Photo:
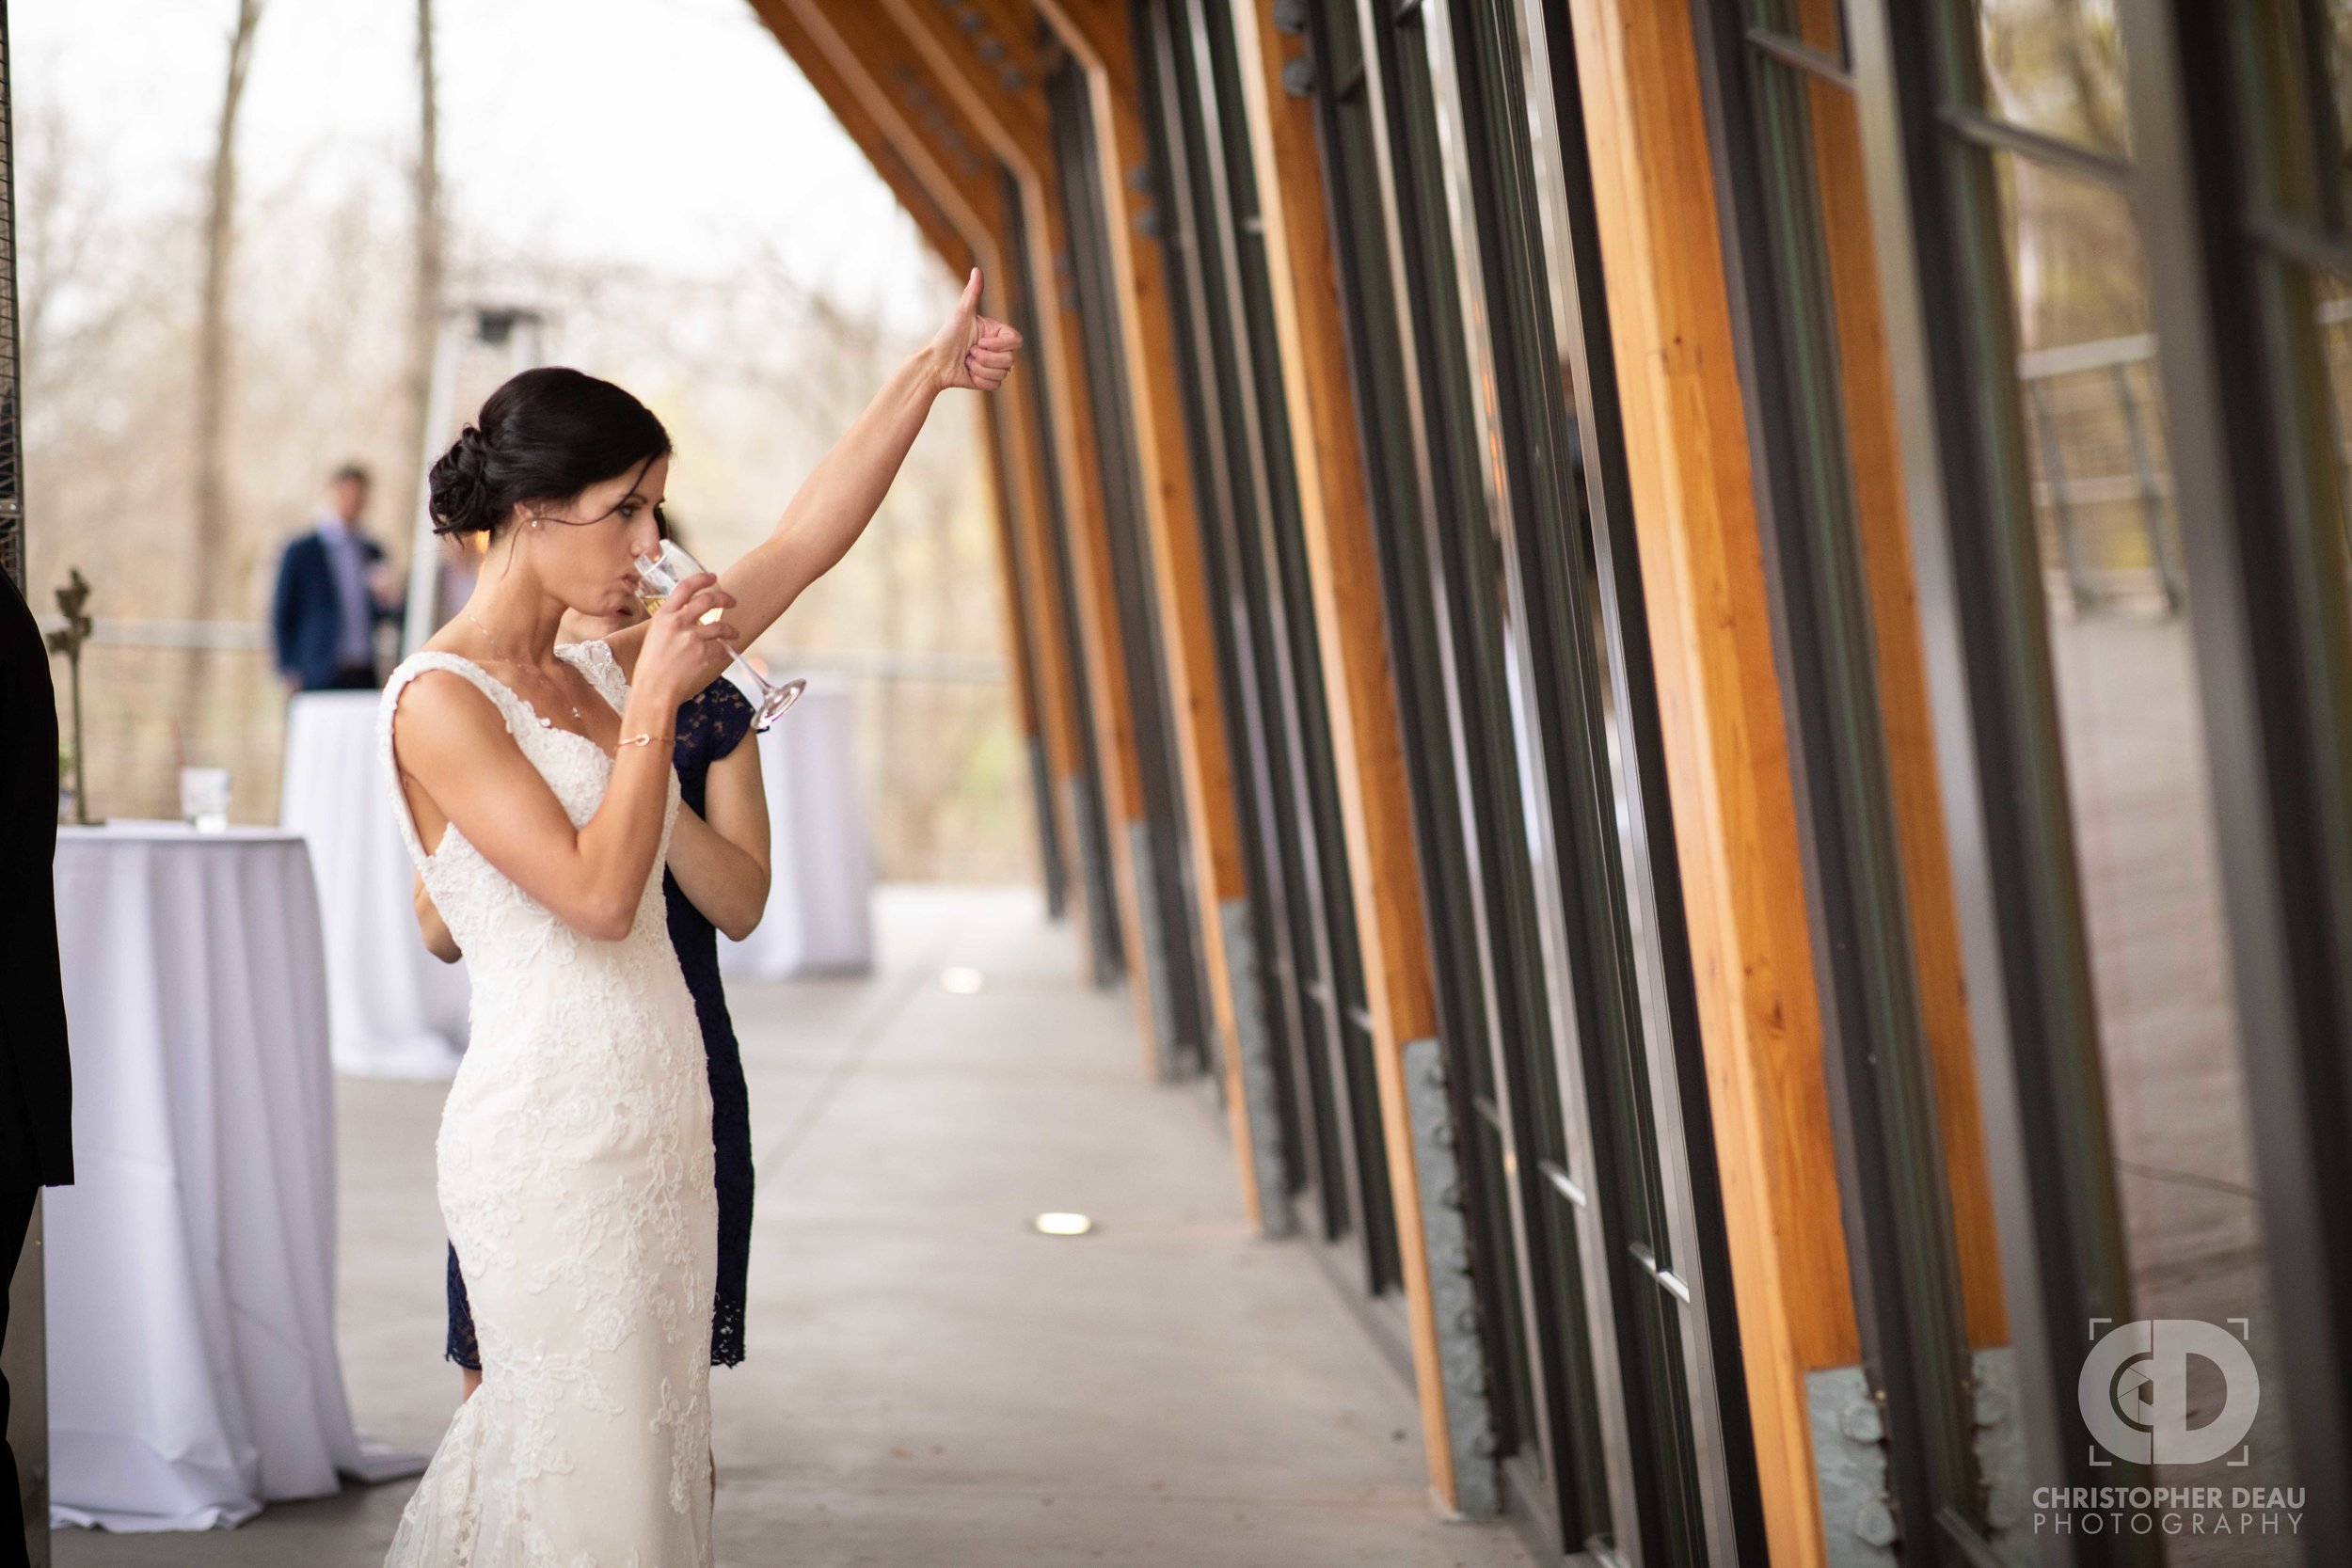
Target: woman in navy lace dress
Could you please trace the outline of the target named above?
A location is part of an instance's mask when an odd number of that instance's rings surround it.
[[[752,703],[723,675],[679,709],[673,758],[683,799],[663,882],[670,935],[697,1012],[705,1044],[712,1101],[719,1227],[711,1362],[730,1367],[743,1360],[744,1307],[754,1184],[745,1079],[716,959],[719,930],[739,941],[756,925],[765,904],[769,880],[769,825],[756,744],[743,745],[755,717]],[[465,1370],[464,1389],[469,1397],[480,1382],[480,1359],[458,1259],[453,1245],[447,1262],[448,1334],[445,1356]],[[461,955],[419,883],[415,899],[428,949],[453,963]],[[567,614],[561,641],[582,641],[606,635],[640,616],[602,623]]]

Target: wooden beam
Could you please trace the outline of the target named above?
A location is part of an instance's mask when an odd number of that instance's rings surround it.
[[[1250,895],[1219,672],[1216,626],[1222,610],[1212,597],[1182,408],[1175,384],[1180,361],[1163,255],[1157,245],[1136,245],[1132,237],[1153,195],[1121,175],[1150,162],[1129,61],[1123,86],[1111,89],[1108,71],[1091,79],[1100,184],[1120,311],[1119,337],[1124,362],[1150,550],[1191,844],[1200,948],[1209,974],[1243,1201],[1253,1226],[1288,1228],[1287,1203],[1269,1204],[1254,1150],[1271,1144],[1251,1134],[1253,1121],[1271,1123],[1279,1108],[1252,1104],[1237,1044],[1243,1006],[1259,1006],[1263,990],[1250,977],[1238,987],[1227,943],[1228,908]]]
[[[1015,398],[992,402],[996,417],[1005,422],[1009,461],[1007,481],[1015,497],[1022,524],[1023,562],[1040,645],[1039,696],[1050,721],[1047,730],[1048,750],[1057,779],[1069,779],[1085,769],[1084,733],[1089,721],[1073,689],[1073,673],[1057,652],[1071,645],[1053,564],[1055,543],[1051,510],[1042,466],[1044,434],[1037,429],[1025,400]],[[1003,261],[1006,299],[1020,301],[1018,271],[1007,257]],[[1064,824],[1065,842],[1074,845],[1075,824]]]
[[[1055,406],[1081,618],[1090,665],[1100,676],[1092,685],[1097,733],[1104,756],[1104,803],[1110,821],[1123,937],[1138,1021],[1139,1050],[1146,1075],[1157,1077],[1160,1058],[1143,933],[1140,879],[1134,863],[1134,836],[1129,828],[1148,818],[1129,688],[1134,679],[1125,656],[1108,532],[1110,525],[1102,472],[1095,459],[1099,442],[1088,384],[1080,312],[1073,290],[1063,285],[1070,251],[1057,176],[1049,169],[1033,190],[1024,185],[1024,204],[1033,212],[1031,233],[1041,253],[1036,273],[1048,296],[1038,303],[1038,321],[1047,325],[1044,355]]]
[[[1691,8],[1637,0],[1588,0],[1571,8],[1636,521],[1750,1408],[1772,1562],[1819,1565],[1826,1555],[1804,1380],[1811,1370],[1856,1365],[1859,1347],[1836,1179],[1807,906],[1718,220]]]
[[[1051,159],[1051,111],[1043,91],[1043,77],[1037,63],[1023,72],[1024,86],[1017,91],[1005,87],[998,65],[982,58],[982,40],[1002,41],[1000,31],[967,2],[951,14],[934,0],[868,0],[874,8],[888,14],[909,44],[939,78],[952,100],[1009,165],[1017,159],[1030,172],[1040,171]],[[964,18],[981,21],[979,27],[963,26]]]
[[[1076,875],[1067,889],[1082,913],[1092,898],[1083,870],[1091,853],[1070,782],[1089,774],[1087,738],[1093,720],[1076,687],[1077,672],[1064,651],[1084,661],[1083,638],[1066,621],[1058,564],[1063,544],[1057,523],[1047,459],[1047,433],[1039,426],[1035,407],[1027,396],[991,400],[1006,425],[1009,477],[1019,506],[1023,546],[1021,564],[1036,621],[1041,699],[1047,710],[1047,752],[1057,786],[1053,802],[1058,832]],[[1023,319],[1034,320],[1042,306],[1025,297],[1022,271],[1007,248],[1000,260],[1004,298]],[[1090,978],[1094,971],[1094,944],[1089,918],[1073,919],[1082,974]]]
[[[1345,350],[1346,331],[1310,101],[1290,97],[1281,84],[1282,68],[1296,47],[1275,29],[1263,0],[1230,0],[1261,215],[1302,520],[1373,1039],[1376,1084],[1412,1340],[1415,1378],[1432,1491],[1450,1512],[1458,1500],[1402,1052],[1406,1044],[1436,1035],[1437,1018],[1399,711],[1388,648],[1372,514]]]
[[[898,190],[893,168],[903,169],[925,203],[935,210],[968,250],[994,252],[1000,247],[992,195],[973,180],[933,127],[919,123],[873,62],[860,55],[833,22],[831,9],[818,0],[751,0],[754,9],[882,175]]]
[[[1031,245],[1029,267],[1046,296],[1030,303],[1030,318],[1041,329],[1037,358],[1047,373],[1047,400],[1056,412],[1055,453],[1064,476],[1065,510],[1077,537],[1071,541],[1082,640],[1089,650],[1116,636],[1117,610],[1094,613],[1104,600],[1081,546],[1102,536],[1088,522],[1104,520],[1088,413],[1073,402],[1087,384],[1079,318],[1059,282],[1066,255],[1058,188],[1048,182],[1054,164],[1044,83],[1049,65],[1035,45],[1041,24],[1024,0],[951,0],[945,8],[958,38],[951,40],[910,7],[897,8],[889,18],[908,44],[922,50],[931,71],[1012,177]],[[1136,886],[1123,832],[1115,835],[1113,876],[1120,900],[1122,941],[1131,954],[1141,950]],[[1044,434],[1020,454],[1029,459],[1028,483],[1042,495]],[[1115,829],[1123,826],[1114,775],[1102,781],[1103,805]],[[1155,1064],[1147,996],[1138,989],[1136,1000],[1146,1024],[1140,1035],[1148,1069]],[[1086,656],[1099,671],[1092,689],[1100,714],[1108,676],[1089,651]],[[987,80],[987,67],[1019,71],[1019,86]],[[982,52],[990,40],[1002,40],[1007,55],[1002,63],[986,61]],[[1110,734],[1125,731],[1124,707],[1109,714]],[[1132,748],[1104,743],[1103,755],[1133,757]],[[1025,97],[1027,106],[1000,114],[991,106]],[[1141,813],[1140,776],[1136,769],[1132,799]],[[1108,556],[1098,562],[1106,575]]]
[[[1018,299],[1019,277],[1003,253],[1004,223],[993,181],[973,181],[949,166],[935,127],[920,126],[877,72],[831,23],[821,0],[753,0],[755,10],[854,136],[863,129],[876,135],[977,258],[987,274],[990,309],[1011,314],[1001,302]],[[1084,725],[1089,721],[1075,697],[1073,673],[1055,653],[1069,644],[1053,565],[1056,543],[1043,474],[1042,439],[1025,398],[991,399],[990,416],[1006,423],[1010,462],[1008,479],[1021,542],[1022,598],[1034,620],[1037,645],[1047,655],[1033,666],[1058,833],[1063,843],[1083,855],[1081,825],[1074,819],[1067,783],[1085,771]],[[1091,973],[1091,947],[1086,919],[1071,922],[1080,947],[1080,973]],[[1071,890],[1082,901],[1087,894],[1082,884]]]
[[[1213,1025],[1218,1032],[1246,1211],[1256,1227],[1266,1223],[1249,1131],[1248,1100],[1236,1050],[1237,1005],[1225,937],[1224,907],[1248,893],[1218,681],[1214,619],[1185,456],[1182,411],[1151,367],[1173,368],[1176,355],[1157,251],[1128,243],[1129,199],[1147,200],[1115,177],[1119,162],[1105,140],[1103,192],[1120,309],[1117,330],[1126,366],[1127,403],[1136,415],[1145,532],[1153,573],[1195,876],[1197,938],[1210,981]],[[1009,158],[1026,158],[1045,186],[1070,175],[1053,155],[1049,120],[1027,112],[1044,107],[1042,80],[1033,95],[992,94],[974,53],[961,51],[919,0],[882,0],[907,28],[925,27],[944,67],[962,78],[961,103],[973,115],[994,118]],[[1060,201],[1054,200],[1052,230],[1061,253]]]
[[[1046,111],[1041,89],[1054,64],[1041,45],[1042,24],[1029,0],[931,0],[953,23],[955,30],[993,74],[995,86],[1004,91],[1037,93],[1041,115]]]
[[[1130,8],[1124,0],[1034,0],[1039,15],[1089,73],[1104,73],[1108,86],[1132,94],[1136,85],[1131,66],[1127,62],[1132,23]]]
[[[1016,726],[1025,742],[1025,751],[1042,738],[1032,688],[1034,660],[1028,644],[1029,627],[1021,611],[1025,594],[1019,571],[1020,552],[1015,534],[1017,505],[1004,450],[1008,436],[994,398],[984,401],[980,406],[982,456],[996,530],[999,564],[1005,578],[1003,639],[1017,676],[1012,682]]]
[[[1094,446],[1078,311],[1049,281],[1033,317],[1040,329],[1030,366],[1045,377],[1064,491],[1085,658],[1096,678],[1089,682],[1104,808],[1113,829],[1110,847],[1114,887],[1145,1059],[1155,1073],[1159,1052],[1150,977],[1136,961],[1148,949],[1129,826],[1145,816],[1140,767],[1134,729],[1100,471],[1091,458]],[[1044,182],[1052,168],[1041,146],[1024,143],[982,97],[970,92],[958,54],[938,47],[928,24],[946,20],[921,8],[862,5],[827,9],[836,36],[933,120],[950,116],[1015,175],[1035,255],[1032,268],[1041,279],[1056,278],[1055,258],[1066,252],[1059,204]]]
[[[1179,359],[1164,261],[1156,245],[1136,245],[1131,237],[1153,196],[1121,175],[1152,161],[1130,30],[1073,40],[1064,23],[1041,7],[1041,14],[1086,73],[1100,166],[1098,197],[1105,215],[1133,435],[1176,736],[1193,864],[1199,944],[1207,971],[1237,1168],[1246,1212],[1255,1227],[1288,1228],[1287,1203],[1264,1190],[1257,1153],[1271,1143],[1262,1132],[1279,1108],[1252,1102],[1240,1049],[1244,1007],[1261,1006],[1262,987],[1236,983],[1234,956],[1226,945],[1227,909],[1249,894],[1220,680],[1216,627],[1220,610],[1211,596],[1182,408],[1174,384]]]
[[[1212,597],[1181,404],[1174,384],[1179,363],[1163,261],[1157,245],[1131,243],[1136,210],[1149,205],[1151,197],[1117,177],[1134,150],[1100,140],[1102,204],[1120,319],[1117,322],[1152,575],[1193,863],[1199,943],[1207,969],[1246,1205],[1254,1225],[1268,1220],[1256,1164],[1249,1158],[1250,1097],[1243,1080],[1237,1040],[1241,998],[1259,994],[1254,983],[1237,990],[1227,939],[1227,908],[1249,894],[1221,685],[1216,628],[1220,608]]]

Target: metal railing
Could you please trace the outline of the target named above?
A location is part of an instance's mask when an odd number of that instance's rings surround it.
[[[2023,354],[2017,361],[2033,464],[2032,495],[2043,546],[2044,563],[2071,609],[2083,614],[2123,601],[2153,602],[2168,615],[2183,608],[2185,590],[2170,475],[2165,460],[2153,335],[2140,334]]]
[[[960,684],[998,685],[1009,678],[1005,660],[996,656],[914,654],[885,650],[811,650],[786,648],[762,655],[771,662],[797,673],[820,673],[872,679],[898,679]],[[93,618],[89,643],[151,649],[266,651],[269,646],[267,627],[261,623],[150,618]],[[62,616],[37,616],[44,632],[64,626]]]

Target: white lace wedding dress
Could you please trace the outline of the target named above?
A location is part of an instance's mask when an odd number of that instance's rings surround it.
[[[613,763],[596,743],[551,725],[485,669],[455,656],[425,651],[401,664],[383,694],[378,738],[404,838],[471,973],[471,1041],[449,1093],[437,1145],[438,1199],[463,1270],[477,1328],[484,1382],[460,1408],[403,1515],[386,1568],[706,1568],[710,1562],[708,1366],[717,1234],[710,1103],[700,1028],[667,933],[658,855],[627,938],[606,942],[579,935],[487,863],[452,823],[433,854],[424,852],[392,768],[393,711],[404,686],[425,670],[450,670],[485,692],[576,826],[597,810]],[[559,648],[618,710],[628,688],[605,643]],[[661,837],[664,854],[680,795],[673,773]]]

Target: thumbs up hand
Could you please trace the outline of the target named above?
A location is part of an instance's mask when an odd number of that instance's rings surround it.
[[[1007,324],[977,314],[983,277],[977,266],[970,274],[965,289],[928,348],[942,388],[960,388],[984,391],[994,390],[1004,380],[1023,341],[1021,335]]]

